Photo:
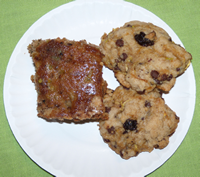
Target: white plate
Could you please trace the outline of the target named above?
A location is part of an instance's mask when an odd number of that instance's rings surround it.
[[[77,1],[65,4],[51,11],[42,17],[31,26],[19,41],[11,56],[7,69],[5,77],[4,90],[4,103],[8,121],[16,139],[28,156],[40,166],[50,173],[57,176],[80,177],[120,177],[143,176],[149,174],[163,164],[176,150],[184,138],[189,128],[193,115],[195,103],[196,88],[192,64],[182,76],[178,78],[175,86],[168,95],[164,95],[167,103],[177,114],[181,118],[176,132],[170,139],[169,145],[164,150],[155,150],[151,153],[142,153],[137,157],[126,160],[122,159],[103,142],[98,130],[97,123],[76,124],[58,123],[50,123],[37,117],[36,106],[36,92],[33,84],[30,80],[30,76],[34,73],[34,67],[27,51],[27,47],[33,39],[43,39],[61,37],[65,37],[71,40],[77,40],[86,39],[87,41],[99,45],[100,39],[104,32],[109,32],[113,28],[121,26],[126,22],[133,20],[139,20],[153,23],[165,29],[176,43],[183,45],[177,36],[167,24],[150,12],[140,7],[130,3],[121,1],[90,0],[86,1]],[[110,71],[104,68],[103,76],[108,82],[110,88],[115,88],[118,84]]]

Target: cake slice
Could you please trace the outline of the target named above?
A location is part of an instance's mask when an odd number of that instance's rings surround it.
[[[78,41],[71,41],[65,38],[61,39],[56,37],[56,39],[38,40],[33,40],[31,44],[27,47],[35,67],[35,75],[31,75],[31,80],[35,83],[35,87],[38,95],[37,98],[37,106],[38,116],[48,120],[57,120],[62,121],[67,120],[80,121],[88,119],[107,119],[107,116],[103,102],[104,90],[106,90],[107,84],[102,77],[102,54],[99,50],[98,47],[92,44],[87,44],[86,40]]]

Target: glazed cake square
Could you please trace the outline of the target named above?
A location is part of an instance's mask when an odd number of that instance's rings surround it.
[[[104,89],[106,91],[107,84],[102,77],[102,54],[99,50],[98,47],[92,44],[87,44],[86,40],[78,41],[71,41],[65,38],[61,39],[56,37],[56,39],[40,40],[33,40],[32,43],[27,47],[35,67],[35,75],[31,76],[31,80],[35,83],[35,88],[37,92],[37,106],[38,116],[48,120],[60,120],[58,121],[68,120],[79,121],[89,119],[107,119],[103,102]]]

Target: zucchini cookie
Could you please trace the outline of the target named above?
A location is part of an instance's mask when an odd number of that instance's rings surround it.
[[[35,87],[38,94],[37,101],[37,106],[38,116],[50,120],[57,120],[62,121],[67,120],[80,121],[88,119],[107,119],[107,113],[105,113],[105,108],[103,102],[104,91],[106,90],[107,84],[102,77],[102,69],[103,65],[102,60],[102,54],[96,45],[88,44],[85,40],[81,41],[73,41],[63,38],[64,39],[56,38],[58,39],[38,40],[34,40],[28,47],[31,58],[32,57],[35,68],[35,75],[31,77],[32,81],[35,83]]]
[[[131,89],[127,89],[120,85],[115,91],[108,89],[106,94],[104,98],[104,103],[106,107],[106,110],[109,114],[109,119],[104,121],[100,121],[99,125],[100,133],[105,143],[107,143],[111,149],[121,156],[124,159],[129,159],[130,157],[137,156],[141,152],[151,152],[154,148],[159,149],[163,149],[168,145],[170,136],[174,133],[178,125],[179,117],[166,105],[164,100],[159,92],[153,91],[147,94],[139,94],[135,91]]]
[[[186,70],[189,65],[192,58],[191,54],[187,52],[184,48],[179,45],[174,43],[171,38],[166,31],[161,28],[150,23],[143,22],[137,21],[130,21],[132,22],[125,23],[122,27],[114,29],[108,34],[104,34],[101,38],[100,49],[104,55],[103,60],[105,66],[114,71],[115,76],[122,85],[128,88],[131,88],[136,91],[142,93],[152,91],[155,87],[165,92],[169,92],[174,85],[177,77],[182,74]]]

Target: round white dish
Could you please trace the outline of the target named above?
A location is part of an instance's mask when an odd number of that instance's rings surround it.
[[[22,37],[16,46],[12,54],[7,67],[4,84],[4,101],[7,118],[12,131],[16,139],[22,148],[32,160],[45,170],[54,175],[60,177],[121,177],[144,176],[150,173],[159,167],[172,156],[183,140],[190,126],[192,119],[195,105],[196,89],[193,69],[191,65],[183,75],[178,78],[175,86],[168,94],[164,96],[166,102],[177,114],[180,118],[180,122],[176,131],[170,139],[169,145],[164,150],[155,150],[150,153],[142,153],[128,160],[124,160],[114,152],[103,142],[98,129],[97,123],[74,124],[49,122],[37,117],[36,104],[37,95],[33,84],[29,78],[34,72],[34,68],[30,57],[27,50],[27,46],[35,39],[46,39],[50,38],[65,37],[71,40],[79,40],[86,39],[89,43],[99,44],[101,36],[105,33],[110,32],[113,28],[122,26],[126,22],[136,20],[150,22],[165,29],[176,43],[183,45],[178,37],[168,25],[155,15],[145,9],[131,3],[122,1],[90,0],[80,0],[65,4],[51,11],[43,16],[32,25]],[[103,77],[108,83],[110,88],[114,88],[119,85],[112,72],[104,68],[103,73]]]

